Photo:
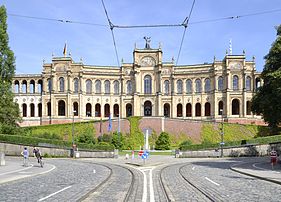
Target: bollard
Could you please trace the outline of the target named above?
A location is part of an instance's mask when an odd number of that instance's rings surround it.
[[[4,166],[5,164],[5,153],[0,153],[0,166]]]

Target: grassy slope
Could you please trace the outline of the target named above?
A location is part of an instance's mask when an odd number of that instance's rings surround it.
[[[32,136],[36,137],[47,138],[46,135],[53,139],[58,139],[67,141],[71,141],[72,133],[72,124],[61,124],[59,125],[51,125],[32,127],[28,127],[28,136]],[[253,125],[244,125],[224,123],[224,142],[239,141],[244,139],[247,140],[254,138],[258,134],[260,130],[259,126]],[[207,123],[203,123],[201,134],[202,143],[217,143],[221,141],[220,130],[221,124]],[[95,137],[95,130],[93,122],[83,122],[79,123],[74,123],[74,138],[81,134],[88,132],[92,133]],[[180,136],[180,138],[172,137],[171,138],[173,146],[177,146],[175,144],[179,142],[174,139],[184,141],[183,137]]]
[[[253,138],[257,135],[258,131],[258,126],[254,125],[244,125],[234,124],[224,123],[224,141],[227,142],[243,140],[248,140]],[[204,123],[202,128],[201,135],[203,143],[217,143],[221,141],[221,134],[220,132],[221,124],[215,125],[211,123]]]

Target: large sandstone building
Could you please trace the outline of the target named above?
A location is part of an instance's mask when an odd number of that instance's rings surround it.
[[[135,48],[133,54],[133,63],[122,63],[120,67],[87,65],[82,62],[74,62],[70,56],[58,57],[52,57],[52,63],[43,63],[43,70],[41,74],[25,74],[15,75],[13,82],[13,87],[15,95],[14,101],[19,104],[23,119],[22,125],[34,125],[69,122],[73,120],[92,120],[109,117],[111,113],[113,118],[119,117],[140,116],[166,117],[180,119],[205,120],[222,120],[233,122],[243,122],[250,123],[262,121],[260,116],[255,115],[250,111],[252,98],[261,83],[260,73],[256,72],[255,61],[246,61],[245,53],[238,55],[226,54],[222,61],[216,60],[210,63],[187,65],[175,65],[174,60],[167,62],[162,61],[162,48],[151,49],[148,43],[144,49]]]

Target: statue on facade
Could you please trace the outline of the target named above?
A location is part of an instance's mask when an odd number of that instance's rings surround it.
[[[146,42],[145,49],[151,49],[150,45],[151,39],[151,37],[147,37],[145,36],[144,38]]]

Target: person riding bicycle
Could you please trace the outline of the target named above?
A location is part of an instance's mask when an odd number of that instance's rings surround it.
[[[40,159],[42,159],[41,153],[39,149],[40,148],[34,147],[33,151],[34,157],[36,157],[38,161],[38,163],[40,163]]]

